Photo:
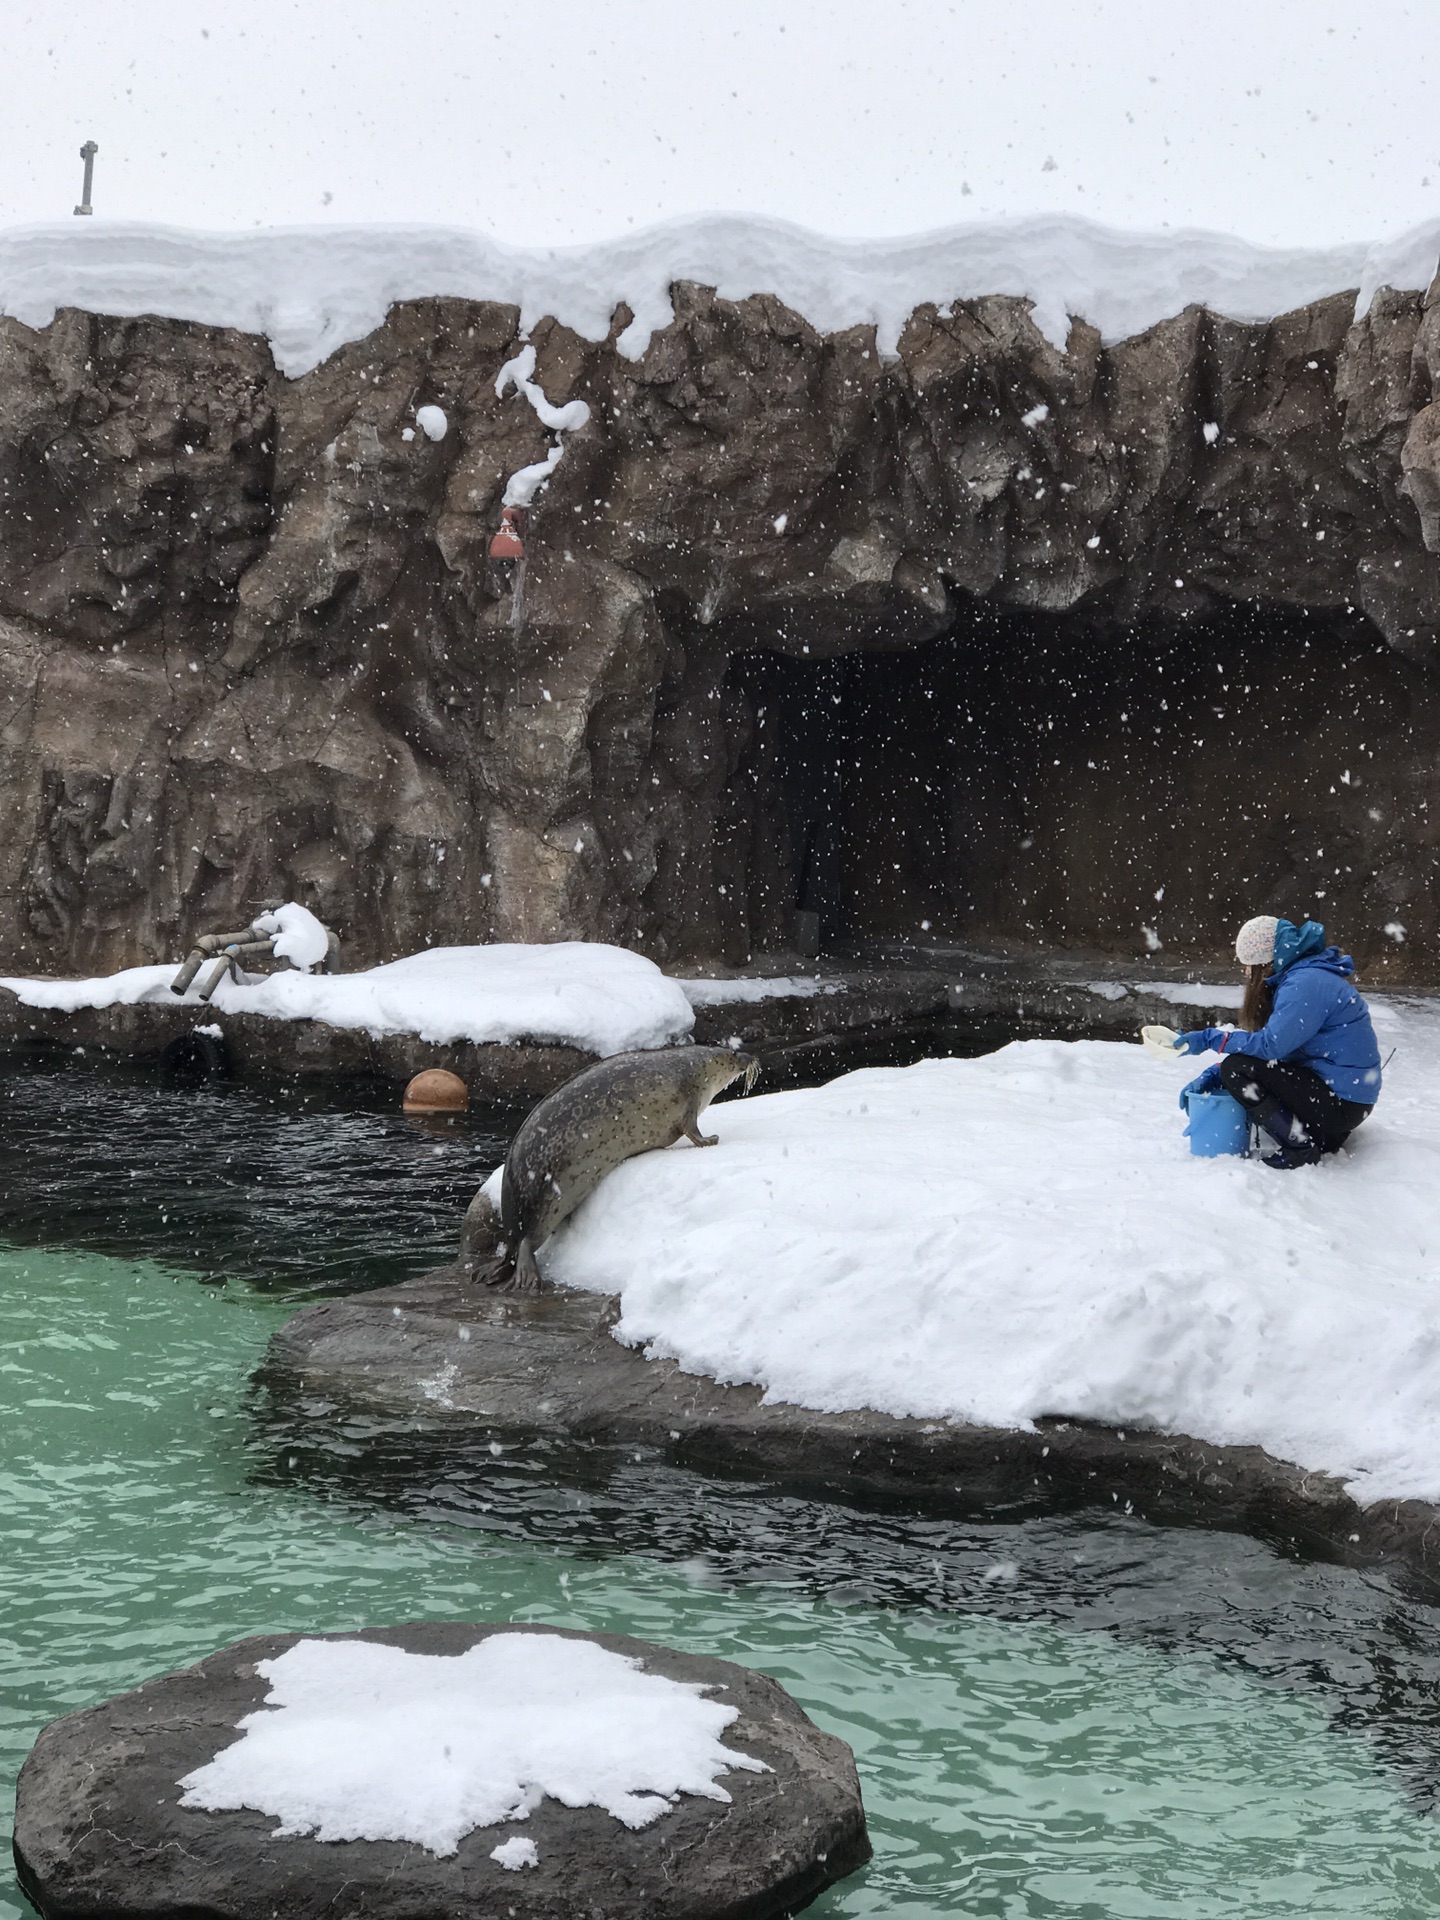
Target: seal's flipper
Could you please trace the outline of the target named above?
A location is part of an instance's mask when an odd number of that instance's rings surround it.
[[[680,1129],[684,1137],[695,1147],[705,1147],[718,1144],[718,1136],[706,1135],[699,1132],[700,1109],[698,1105],[692,1104],[681,1120]]]
[[[538,1291],[547,1289],[547,1285],[536,1264],[530,1240],[526,1237],[520,1240],[515,1259],[513,1277],[505,1283],[510,1290],[521,1291]]]
[[[492,1287],[509,1284],[513,1276],[515,1268],[514,1259],[503,1243],[489,1258],[467,1260],[462,1254],[461,1265],[468,1278],[477,1283]]]

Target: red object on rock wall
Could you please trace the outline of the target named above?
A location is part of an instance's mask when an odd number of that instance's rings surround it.
[[[501,525],[491,540],[488,557],[493,561],[520,561],[525,557],[524,536],[526,513],[523,507],[507,506],[502,509]]]

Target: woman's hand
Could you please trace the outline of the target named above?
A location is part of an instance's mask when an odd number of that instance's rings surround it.
[[[1212,1043],[1210,1030],[1204,1029],[1180,1033],[1175,1040],[1176,1051],[1189,1055],[1197,1055],[1210,1050]]]
[[[1202,1073],[1184,1087],[1179,1094],[1178,1103],[1182,1111],[1188,1111],[1188,1103],[1191,1096],[1211,1093],[1221,1090],[1220,1067],[1216,1064],[1206,1068]]]

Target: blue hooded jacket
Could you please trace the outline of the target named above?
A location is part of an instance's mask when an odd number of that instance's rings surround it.
[[[1373,1106],[1381,1088],[1381,1064],[1378,1044],[1366,1003],[1353,984],[1354,960],[1334,947],[1324,945],[1324,929],[1311,920],[1298,929],[1282,919],[1276,940],[1276,972],[1267,981],[1273,992],[1273,1012],[1265,1025],[1254,1033],[1211,1028],[1203,1030],[1207,1046],[1224,1054],[1240,1054],[1304,1065],[1317,1073],[1338,1098]]]

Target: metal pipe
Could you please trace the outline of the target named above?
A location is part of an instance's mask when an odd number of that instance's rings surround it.
[[[255,928],[251,926],[236,933],[200,936],[186,961],[171,983],[171,992],[182,997],[189,989],[206,958],[221,952],[271,950],[272,936],[257,937]]]
[[[236,962],[228,952],[217,960],[212,970],[198,990],[200,1001],[208,1002],[226,974],[234,968]]]
[[[199,1000],[208,1002],[227,972],[239,979],[238,959],[243,955],[266,955],[274,958],[275,935],[263,933],[257,925],[252,925],[235,933],[202,935],[171,982],[171,992],[182,998],[189,990],[207,959],[215,958],[215,964],[198,991]],[[332,931],[327,930],[327,953],[320,965],[321,971],[334,971],[338,958],[339,943]],[[279,963],[286,968],[293,967],[293,962],[283,958]]]
[[[170,984],[172,993],[181,997],[187,992],[200,968],[208,957],[204,945],[196,945]]]
[[[91,204],[94,158],[99,149],[94,140],[87,140],[79,151],[84,163],[84,171],[82,191],[82,202],[73,209],[76,215],[89,216],[93,214],[93,208]]]

